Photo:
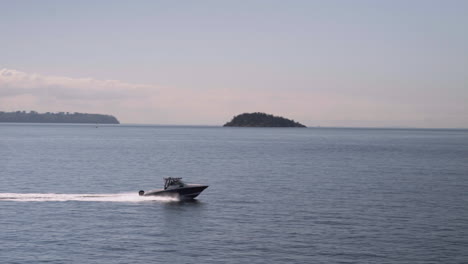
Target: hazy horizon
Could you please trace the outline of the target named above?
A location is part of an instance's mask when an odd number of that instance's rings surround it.
[[[291,119],[311,127],[468,128],[468,36],[465,32],[468,24],[468,1],[392,1],[386,2],[364,1],[253,1],[245,2],[223,1],[180,2],[164,1],[104,1],[96,3],[92,1],[1,1],[0,26],[2,42],[0,56],[0,111],[76,112],[114,115],[124,124],[185,125],[223,125],[236,115],[247,112],[263,112]]]
[[[306,128],[341,129],[398,129],[433,130],[431,129],[440,130],[468,130],[468,128],[460,127],[422,127],[400,126],[325,126],[315,125],[307,126],[306,124]],[[141,123],[123,122],[116,116],[109,113],[96,113],[98,112],[91,113],[77,112],[83,114],[93,114],[110,115],[115,117],[119,120],[120,124],[102,124],[98,123],[98,125],[103,126],[109,125],[110,126],[120,125],[137,126],[150,126],[173,127],[223,127],[223,125],[229,121],[231,121],[234,116],[221,123],[217,124],[182,124],[160,123]],[[41,125],[45,123],[39,122],[0,122],[0,124],[18,124],[18,123],[26,125]],[[97,124],[94,123],[47,123],[44,124],[56,125],[89,125],[93,126]],[[36,110],[17,110],[9,112],[24,111],[28,113]],[[49,112],[52,113],[58,113],[62,111]],[[37,112],[40,114],[43,114],[47,112]],[[257,127],[260,128],[271,128],[269,127]],[[75,112],[68,112],[69,114],[73,114]],[[256,127],[246,127],[249,128],[258,128]],[[292,121],[300,122],[296,120]],[[290,126],[285,128],[291,128]],[[0,112],[2,112],[1,108]],[[282,116],[286,118],[288,117]]]

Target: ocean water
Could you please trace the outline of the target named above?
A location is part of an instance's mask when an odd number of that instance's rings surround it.
[[[287,128],[272,129],[262,128],[173,127],[120,125],[114,126],[23,124],[0,124],[0,263],[324,263],[468,263],[468,130]],[[172,199],[139,197],[137,191],[163,187],[162,177],[182,177],[188,182],[210,185],[194,202],[182,202]]]

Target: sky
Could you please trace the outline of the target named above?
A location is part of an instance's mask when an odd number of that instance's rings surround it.
[[[85,1],[12,1],[0,0],[0,111],[77,112],[113,114],[124,124],[221,125],[236,115],[246,112],[263,112],[286,117],[310,126],[355,127],[395,127],[468,128],[468,1],[439,0],[345,1],[326,0],[320,1],[258,1]]]

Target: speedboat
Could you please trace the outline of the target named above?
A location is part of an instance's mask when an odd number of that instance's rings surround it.
[[[184,200],[189,200],[193,199],[199,195],[202,191],[208,187],[207,185],[191,184],[187,184],[182,182],[182,178],[177,178],[169,177],[164,179],[165,183],[164,185],[164,189],[153,190],[146,192],[142,190],[138,191],[140,196],[154,196],[173,197],[178,198]]]

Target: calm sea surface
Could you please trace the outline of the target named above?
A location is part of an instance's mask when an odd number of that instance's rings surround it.
[[[344,129],[321,128],[295,129],[136,126],[50,125],[0,124],[0,263],[306,263],[468,263],[468,130]],[[187,182],[211,185],[193,202],[139,198],[137,191],[163,187],[162,177],[183,177]]]

